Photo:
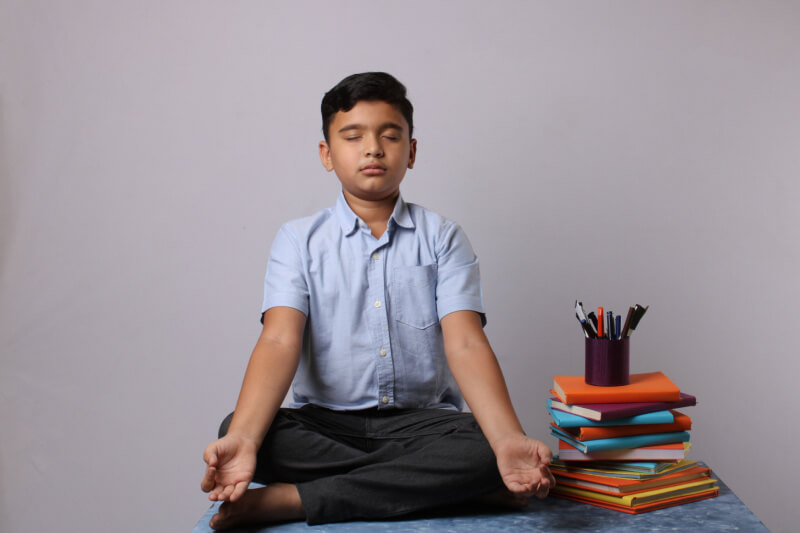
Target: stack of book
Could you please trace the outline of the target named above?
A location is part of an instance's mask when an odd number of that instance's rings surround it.
[[[696,397],[683,393],[663,372],[631,374],[629,386],[602,387],[585,384],[584,376],[555,376],[552,392],[555,396],[548,400],[548,410],[553,419],[550,432],[558,439],[558,455],[550,466],[558,485],[550,492],[555,496],[635,514],[717,496],[718,487],[708,468],[686,459],[690,441],[691,418],[674,409],[696,405]]]

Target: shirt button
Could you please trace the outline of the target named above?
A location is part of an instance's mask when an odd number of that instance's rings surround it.
[[[378,300],[377,299],[374,303],[374,307],[379,308],[381,307],[381,302]]]
[[[380,257],[379,253],[375,252],[376,253],[373,253],[371,257],[372,257],[373,260],[378,260]]]
[[[381,348],[379,352],[379,354],[381,357],[385,357],[387,354],[388,353],[386,349],[385,348]]]
[[[381,403],[384,404],[388,404],[389,400],[388,396],[383,396],[381,399]]]

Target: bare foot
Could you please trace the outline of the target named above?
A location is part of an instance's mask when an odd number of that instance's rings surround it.
[[[228,529],[243,525],[263,524],[273,522],[301,520],[305,518],[305,512],[295,485],[280,483],[274,483],[265,487],[247,490],[236,502],[226,501],[220,507],[219,512],[210,519],[210,526],[214,529],[219,530]]]

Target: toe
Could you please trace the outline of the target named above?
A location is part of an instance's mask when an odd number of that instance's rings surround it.
[[[209,523],[210,526],[214,529],[224,529],[225,525],[230,513],[229,508],[230,506],[225,501],[220,507],[217,513],[213,515]]]

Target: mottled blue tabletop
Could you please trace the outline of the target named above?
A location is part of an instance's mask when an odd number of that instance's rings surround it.
[[[637,515],[633,515],[557,498],[532,501],[526,508],[516,511],[496,511],[488,508],[454,507],[402,520],[375,522],[352,522],[309,526],[303,522],[290,523],[254,528],[237,529],[234,533],[368,533],[428,533],[455,532],[459,533],[512,532],[526,531],[537,532],[567,531],[572,532],[604,532],[629,533],[647,531],[713,531],[768,532],[766,527],[720,479],[719,497]],[[214,503],[195,527],[192,533],[210,533],[214,531],[208,524],[220,503]]]

